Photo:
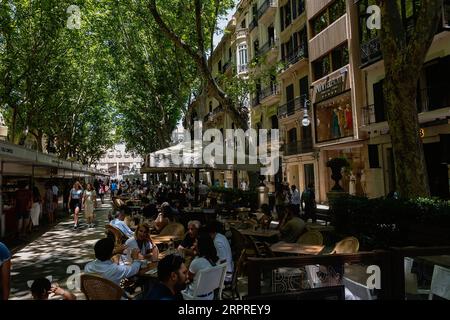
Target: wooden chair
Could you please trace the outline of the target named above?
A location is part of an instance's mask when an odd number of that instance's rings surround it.
[[[359,250],[359,242],[357,238],[353,237],[347,237],[337,243],[336,244],[334,248],[330,254],[346,254],[357,253]]]
[[[247,258],[246,253],[246,249],[242,249],[238,259],[236,259],[234,264],[235,266],[232,278],[231,284],[225,286],[224,290],[223,291],[223,298],[228,299],[234,300],[237,297],[240,301],[242,298],[242,296],[239,290],[239,278],[243,273],[245,265],[245,262]]]
[[[116,246],[123,244],[127,239],[127,238],[122,232],[122,231],[115,227],[109,224],[106,224],[105,227],[105,232],[106,236],[110,236],[113,237],[115,243],[115,247]]]
[[[118,285],[113,282],[98,275],[94,274],[82,274],[80,277],[81,286],[81,290],[85,295],[87,300],[120,300],[124,295],[124,290]]]
[[[301,235],[297,241],[297,243],[307,245],[323,245],[323,238],[322,234],[318,231],[312,230],[313,231],[308,231],[302,235]]]
[[[224,283],[226,272],[227,266],[228,265],[225,263],[201,270],[198,273],[198,279],[196,287],[192,288],[192,294],[186,290],[182,292],[184,300],[198,300],[198,297],[206,295],[211,292],[213,292],[217,289],[219,289],[218,293],[218,297],[221,301],[222,297],[222,291],[224,287]]]

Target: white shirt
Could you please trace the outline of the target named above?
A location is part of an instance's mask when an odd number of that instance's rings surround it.
[[[214,239],[214,243],[216,248],[218,257],[219,257],[219,261],[226,260],[227,264],[227,274],[225,280],[228,281],[226,282],[231,281],[234,268],[231,248],[227,238],[223,235],[219,233],[216,233],[216,235]]]
[[[130,265],[120,265],[116,264],[110,260],[105,261],[101,261],[97,259],[90,262],[85,266],[84,271],[88,273],[96,273],[107,279],[108,279],[119,285],[122,279],[131,277],[137,274],[139,271],[141,264],[139,261],[135,261]]]
[[[127,240],[126,240],[125,244],[128,248],[129,249],[139,249],[141,254],[144,255],[146,255],[148,251],[152,250],[153,248],[153,246],[151,242],[149,241],[145,242],[140,250],[136,239],[134,237]]]
[[[59,191],[58,187],[55,185],[53,185],[52,188],[53,195],[57,196]]]
[[[298,190],[299,189],[294,189],[296,190],[292,191],[291,202],[291,204],[298,205],[300,205],[300,194]]]
[[[188,289],[192,295],[193,287],[194,289],[197,285],[200,270],[206,269],[212,267],[212,264],[206,259],[202,257],[195,257],[192,261],[189,267],[189,271],[195,275],[192,283],[190,284]],[[204,297],[197,297],[198,300],[213,300],[215,294],[211,294],[211,295]]]

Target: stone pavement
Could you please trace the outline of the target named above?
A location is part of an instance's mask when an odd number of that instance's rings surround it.
[[[79,226],[78,230],[73,230],[73,217],[67,217],[41,236],[20,250],[13,254],[11,276],[11,290],[10,299],[15,300],[20,300],[31,299],[29,287],[34,279],[42,277],[51,277],[51,282],[57,282],[63,289],[69,289],[76,295],[78,299],[84,299],[84,295],[77,289],[77,280],[76,274],[84,269],[85,264],[95,258],[93,248],[96,241],[105,236],[105,230],[104,226],[108,221],[108,213],[113,210],[109,200],[105,199],[105,204],[98,203],[98,207],[95,212],[96,214],[96,228],[88,228],[82,213],[80,215]]]

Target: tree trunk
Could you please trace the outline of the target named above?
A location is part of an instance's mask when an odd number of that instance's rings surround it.
[[[400,74],[392,75],[386,77],[384,92],[387,109],[387,113],[390,132],[395,162],[396,175],[400,194],[403,197],[413,198],[420,196],[429,196],[430,192],[429,189],[426,165],[424,157],[423,146],[419,133],[418,115],[416,111],[417,81],[410,81],[410,79],[404,76],[405,73],[400,72]]]

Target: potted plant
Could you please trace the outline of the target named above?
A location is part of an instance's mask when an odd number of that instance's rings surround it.
[[[349,163],[346,158],[339,157],[337,158],[333,158],[328,161],[326,165],[331,168],[332,172],[331,178],[335,181],[335,185],[333,186],[332,191],[337,191],[341,192],[345,190],[340,186],[339,182],[342,178],[342,174],[341,172],[343,167],[349,167]]]

